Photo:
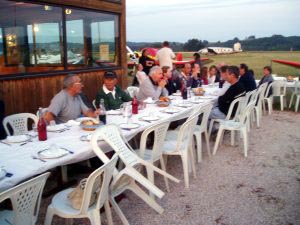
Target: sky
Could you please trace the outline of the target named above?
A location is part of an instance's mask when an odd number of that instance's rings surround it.
[[[226,41],[236,37],[242,40],[254,34],[256,38],[263,37],[269,37],[275,34],[287,36],[300,36],[300,0],[126,0],[126,17],[127,41],[144,42],[160,42],[166,40],[180,42],[185,42],[189,39],[194,38],[211,42],[222,41]]]

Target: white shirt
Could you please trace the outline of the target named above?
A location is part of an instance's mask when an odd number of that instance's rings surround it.
[[[103,90],[105,94],[106,94],[112,93],[114,100],[115,98],[115,93],[116,95],[115,87],[113,91],[108,90],[104,84],[103,86]]]
[[[160,66],[161,67],[165,66],[169,66],[172,69],[173,66],[172,59],[175,58],[175,55],[171,48],[165,47],[164,47],[159,50],[158,51],[156,55],[157,58],[159,62]]]
[[[222,89],[221,87],[218,91],[218,96],[220,96],[224,95],[227,90],[228,90],[231,85],[229,82],[225,81],[222,87]]]
[[[136,76],[138,80],[139,84],[141,84],[147,77],[146,73],[143,71],[138,71],[136,74]]]

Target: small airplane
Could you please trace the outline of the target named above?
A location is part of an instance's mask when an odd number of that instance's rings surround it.
[[[237,43],[234,44],[233,48],[223,47],[207,47],[202,49],[198,51],[201,54],[212,54],[216,55],[221,54],[229,54],[241,52],[243,51],[241,47],[241,44],[237,42]]]

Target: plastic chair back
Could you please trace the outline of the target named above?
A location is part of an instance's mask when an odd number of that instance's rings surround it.
[[[241,107],[243,104],[244,97],[239,97],[237,98],[231,103],[226,117],[225,120],[231,120],[229,119],[235,120],[235,119],[239,113],[242,107]],[[234,112],[235,109],[235,114],[233,114]]]
[[[137,161],[138,156],[133,152],[132,152],[126,144],[127,142],[123,136],[118,126],[114,125],[115,124],[111,124],[99,128],[94,132],[92,137],[91,139],[91,143],[95,153],[96,153],[103,162],[108,162],[109,160],[108,158],[99,147],[97,142],[99,137],[100,137],[113,148],[115,152],[119,154],[119,156],[126,166],[127,165],[133,166],[138,163],[138,159]],[[99,151],[96,150],[99,149]]]
[[[132,98],[134,97],[134,95],[138,93],[139,89],[139,87],[133,86],[129,86],[128,88],[127,86],[127,91]]]
[[[20,114],[16,114],[5,117],[3,121],[3,125],[6,132],[8,136],[13,135],[19,135],[24,134],[28,132],[28,119],[30,119],[34,121],[35,125],[37,125],[38,119],[36,115],[29,113],[18,113]],[[11,135],[8,126],[8,125],[10,125],[12,129],[13,133]]]
[[[83,198],[82,204],[80,210],[80,214],[87,214],[89,207],[91,199],[92,194],[97,193],[98,193],[97,198],[95,209],[98,210],[103,206],[105,202],[109,197],[108,188],[118,159],[118,155],[116,154],[115,154],[112,159],[96,170],[91,174],[89,176],[86,182]]]
[[[177,143],[176,150],[179,151],[183,151],[187,150],[189,146],[192,142],[193,134],[198,121],[199,115],[201,114],[202,110],[202,108],[200,107],[195,110],[194,111],[192,115],[186,120],[184,124],[182,124],[179,130],[179,131],[177,139]]]
[[[284,80],[276,80],[272,83],[274,83],[273,86],[273,96],[277,96],[286,95],[286,81]]]
[[[241,114],[239,116],[239,122],[245,125],[246,125],[247,121],[250,117],[251,113],[253,110],[255,106],[255,102],[250,102],[241,112]]]
[[[266,98],[270,97],[269,94],[271,90],[273,90],[273,88],[274,82],[272,82],[268,84],[264,95],[264,98]],[[272,94],[271,94],[273,97],[273,91]]]
[[[160,123],[156,124],[155,124],[145,129],[141,136],[140,145],[140,156],[142,159],[145,153],[147,138],[148,137],[150,133],[154,132],[154,138],[151,159],[152,161],[159,158],[162,153],[161,152],[161,147],[162,147],[165,140],[166,135],[170,122],[168,121]]]
[[[11,199],[14,214],[12,224],[17,225],[31,225],[35,224],[38,216],[40,205],[41,197],[45,184],[50,172],[48,172],[18,185],[8,190],[1,193],[0,196],[0,202],[1,202],[7,199]]]

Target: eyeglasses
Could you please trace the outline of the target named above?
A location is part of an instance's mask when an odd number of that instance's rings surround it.
[[[81,80],[80,82],[76,82],[72,84],[74,85],[78,85],[78,84],[82,85],[82,84]]]

